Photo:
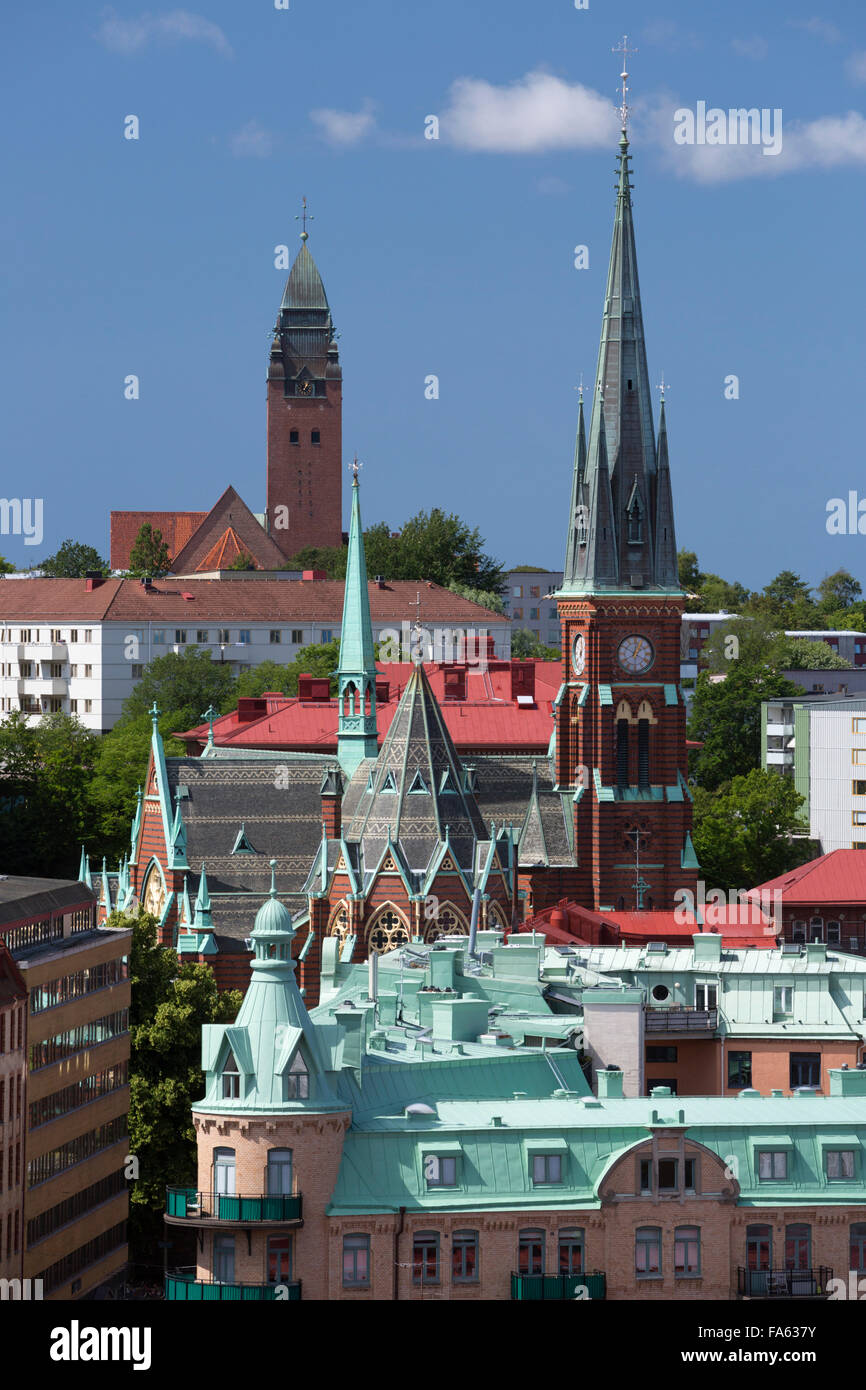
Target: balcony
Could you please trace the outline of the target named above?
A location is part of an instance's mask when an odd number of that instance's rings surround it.
[[[794,735],[794,724],[787,722],[772,722],[768,721],[766,728],[767,737],[790,737]]]
[[[166,1188],[165,1223],[174,1225],[243,1227],[263,1224],[301,1226],[302,1222],[302,1196],[298,1194],[257,1195],[237,1194],[213,1194],[186,1188]]]
[[[718,1026],[718,1009],[662,1008],[645,1008],[646,1033],[683,1033],[703,1035],[714,1033]]]
[[[781,766],[793,765],[794,759],[794,754],[793,750],[770,750],[768,749],[766,753],[766,761],[767,765],[783,765]]]
[[[68,659],[68,645],[64,642],[30,642],[17,645],[18,660],[47,661],[62,661]]]
[[[516,1301],[575,1301],[578,1289],[585,1287],[590,1300],[604,1300],[606,1295],[606,1275],[596,1271],[590,1274],[556,1275],[532,1275],[511,1273],[511,1300]]]
[[[301,1281],[285,1284],[242,1284],[197,1280],[187,1273],[167,1272],[164,1279],[164,1294],[166,1301],[301,1301]]]
[[[20,695],[31,695],[35,697],[66,694],[68,687],[67,679],[63,677],[49,677],[38,675],[27,677],[19,677],[17,684],[17,690]]]
[[[760,1298],[795,1298],[818,1299],[826,1298],[828,1285],[833,1278],[833,1268],[824,1267],[796,1270],[785,1269],[757,1271],[739,1267],[738,1272],[738,1283],[737,1292],[739,1297]]]

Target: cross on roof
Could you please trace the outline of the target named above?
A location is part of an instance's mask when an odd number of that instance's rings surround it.
[[[623,129],[627,128],[630,111],[627,102],[627,95],[628,91],[627,80],[629,74],[627,70],[627,63],[629,55],[639,52],[636,48],[630,49],[628,45],[627,36],[623,36],[622,42],[610,50],[615,53],[621,53],[623,57],[623,70],[620,75],[621,79],[621,100],[620,113]]]
[[[209,722],[209,731],[208,742],[212,747],[214,740],[213,732],[214,720],[219,716],[219,712],[215,709],[211,703],[208,708],[201,717]]]
[[[308,234],[306,228],[307,221],[315,220],[313,215],[307,213],[307,201],[305,195],[302,198],[302,214],[296,215],[295,220],[302,220],[302,231],[300,235],[301,239],[305,242],[308,238]]]
[[[664,382],[664,375],[662,372],[662,379],[657,388],[661,393],[660,398],[663,402],[665,398],[665,392],[670,389],[670,384]]]
[[[359,470],[364,466],[362,462],[358,461],[357,454],[355,454],[352,462],[348,465],[349,469],[353,474],[353,482],[357,486]]]

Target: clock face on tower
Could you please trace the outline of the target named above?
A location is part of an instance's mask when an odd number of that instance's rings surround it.
[[[579,676],[583,673],[585,665],[585,638],[583,634],[579,633],[573,638],[572,649],[572,664],[574,673]]]
[[[313,392],[313,382],[307,379],[297,381],[297,387],[298,393],[305,396],[310,396]]]
[[[639,675],[647,671],[654,661],[654,651],[652,645],[647,638],[639,635],[631,635],[622,640],[617,650],[617,657],[620,667],[628,673],[634,675]]]

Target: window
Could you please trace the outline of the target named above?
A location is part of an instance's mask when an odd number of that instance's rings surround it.
[[[820,1053],[797,1053],[791,1052],[790,1057],[790,1085],[791,1089],[801,1086],[820,1086]]]
[[[470,1283],[478,1281],[478,1235],[476,1231],[461,1230],[454,1232],[452,1242],[452,1281],[456,1283]]]
[[[693,1158],[686,1158],[684,1161],[684,1186],[686,1191],[691,1192],[697,1191],[697,1159]]]
[[[224,1099],[236,1099],[240,1097],[240,1074],[233,1054],[230,1050],[223,1070],[222,1083],[222,1095]]]
[[[267,1282],[271,1284],[286,1284],[291,1282],[291,1237],[287,1235],[269,1236],[267,1243]]]
[[[866,1223],[856,1223],[851,1226],[849,1241],[849,1269],[859,1272],[866,1272]]]
[[[635,1272],[638,1278],[661,1277],[661,1232],[659,1228],[645,1227],[636,1229],[635,1236]]]
[[[518,585],[513,588],[513,594],[515,598],[523,598],[523,585]]]
[[[786,986],[776,985],[774,988],[774,1014],[779,1015],[787,1016],[791,1014],[793,1010],[793,986]]]
[[[758,1176],[760,1181],[786,1181],[788,1174],[788,1155],[786,1150],[779,1150],[775,1151],[758,1151]]]
[[[164,630],[154,630],[153,635],[153,640],[154,644],[164,644],[166,641],[166,635]]]
[[[31,640],[31,629],[21,629],[19,637],[20,642],[25,643],[29,643]]]
[[[540,1230],[525,1230],[520,1232],[518,1251],[518,1273],[523,1275],[544,1274],[544,1232]]]
[[[84,713],[92,713],[92,699],[85,699],[83,703],[84,703]]]
[[[523,620],[523,607],[517,607],[513,609],[512,615],[513,619],[518,620]]]
[[[658,1063],[677,1063],[677,1046],[655,1045],[649,1045],[646,1050],[646,1061]]]
[[[311,431],[311,444],[317,446],[321,443],[320,436],[320,431],[317,429]]]
[[[749,1271],[767,1271],[771,1269],[772,1251],[772,1230],[770,1226],[762,1225],[752,1225],[747,1227],[746,1234],[746,1261]]]
[[[342,1276],[343,1287],[369,1287],[370,1281],[369,1271],[370,1267],[370,1236],[362,1234],[350,1234],[343,1237]]]
[[[560,1154],[550,1154],[548,1155],[533,1155],[532,1160],[532,1179],[534,1185],[559,1184],[562,1180],[562,1159]]]
[[[558,1244],[559,1264],[559,1275],[579,1275],[583,1273],[584,1250],[584,1232],[580,1229],[567,1229],[560,1231]]]
[[[73,643],[78,643],[78,629],[70,629],[69,637],[69,641]]]
[[[675,1277],[695,1277],[700,1275],[700,1228],[692,1226],[676,1227],[674,1246],[674,1259]]]
[[[85,664],[84,669],[84,679],[92,679],[93,672],[93,668],[91,664]]]
[[[92,630],[88,629],[84,630],[83,641],[86,643],[90,643],[92,640]]]
[[[854,749],[852,752],[852,763],[859,765],[866,764],[866,749]]]
[[[224,645],[230,644],[230,629],[218,629],[218,643]]]
[[[751,1052],[734,1051],[728,1053],[728,1087],[750,1088],[752,1084],[752,1056]]]
[[[187,631],[184,629],[176,629],[174,633],[174,640],[175,644],[186,644],[187,638]]]
[[[131,668],[131,676],[133,680],[141,679],[143,676],[143,664],[133,664]]]
[[[292,429],[290,432],[290,444],[295,445],[299,445],[299,431],[296,429]]]
[[[859,796],[866,795],[866,780],[854,780],[852,783],[852,795],[856,795]]]
[[[245,629],[240,629],[238,635],[238,643],[242,645],[250,644],[251,640],[251,630]]]
[[[299,1050],[293,1060],[285,1079],[286,1083],[286,1099],[291,1100],[309,1099],[309,1071]]]
[[[793,1224],[786,1227],[785,1238],[785,1265],[788,1270],[806,1270],[810,1268],[811,1262],[811,1248],[810,1227],[805,1224]]]
[[[209,644],[209,631],[200,629],[196,631],[196,644]]]
[[[77,699],[72,698],[69,703],[70,713],[77,714],[78,707],[78,703]]]
[[[714,982],[697,982],[696,987],[696,1009],[703,1011],[716,1009],[718,1005],[718,984]]]
[[[660,1192],[678,1191],[678,1160],[674,1158],[665,1158],[658,1161],[658,1186]]]
[[[424,1160],[424,1172],[428,1189],[442,1187],[455,1187],[457,1183],[457,1161],[455,1156],[441,1156],[434,1154],[426,1154]]]
[[[270,630],[269,637],[270,644],[280,644],[282,639],[281,630]]]
[[[439,1237],[437,1232],[418,1232],[413,1239],[412,1283],[421,1285],[439,1282]]]
[[[333,639],[333,631],[330,629],[323,629],[320,634],[320,643],[325,644],[330,643]]]
[[[805,920],[798,919],[793,921],[792,926],[792,939],[795,941],[805,942],[806,938],[806,925]]]
[[[828,944],[840,945],[841,940],[841,922],[837,920],[832,920],[827,922],[827,940]]]
[[[866,718],[854,718],[852,721],[852,732],[857,733],[862,733],[866,732]]]
[[[529,596],[533,598],[539,598],[540,596],[541,590],[539,585],[530,586],[529,592]]]
[[[855,1179],[855,1156],[853,1150],[826,1150],[825,1155],[826,1175],[829,1181],[850,1181]]]
[[[50,629],[50,641],[53,643],[61,643],[61,629]]]
[[[303,630],[297,629],[293,629],[291,636],[291,640],[293,644],[301,644],[303,641]]]
[[[641,1194],[645,1195],[652,1193],[652,1164],[650,1159],[641,1159],[639,1166],[639,1185]]]
[[[293,1155],[291,1149],[269,1149],[267,1159],[267,1195],[291,1195],[292,1191],[293,1165]]]
[[[235,1153],[233,1148],[219,1147],[213,1150],[213,1172],[214,1192],[218,1195],[236,1195],[236,1176]]]
[[[529,621],[539,621],[539,609],[536,607],[530,607],[529,612]]]
[[[235,1237],[231,1235],[214,1235],[214,1242],[213,1276],[215,1282],[231,1284],[235,1282]]]

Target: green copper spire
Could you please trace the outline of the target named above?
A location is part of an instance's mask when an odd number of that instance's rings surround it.
[[[356,458],[352,466],[354,471],[338,677],[339,721],[338,728],[338,761],[348,779],[363,760],[377,756],[376,674],[370,605],[359,497],[358,463]]]
[[[213,927],[209,894],[205,866],[204,862],[202,862],[199,884],[195,904],[194,926],[197,931],[212,931]]]
[[[670,555],[676,555],[669,475],[660,480],[647,364],[632,208],[628,133],[624,123],[619,144],[617,198],[589,437],[581,467],[580,419],[562,593],[584,593],[631,590],[680,591],[675,567],[671,572]]]

